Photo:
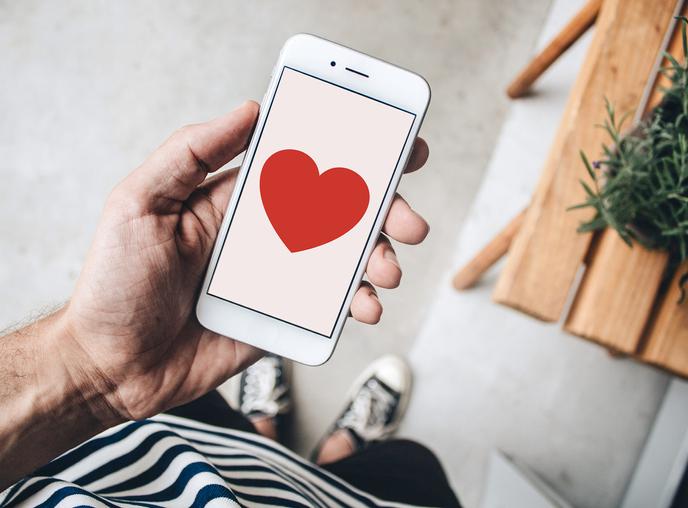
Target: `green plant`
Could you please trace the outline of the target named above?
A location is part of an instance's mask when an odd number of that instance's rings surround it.
[[[618,119],[612,105],[606,100],[607,118],[603,126],[613,142],[612,146],[603,145],[603,157],[591,163],[581,150],[581,157],[592,181],[592,187],[581,179],[586,195],[586,201],[570,209],[593,207],[596,213],[593,218],[579,227],[579,231],[586,232],[612,227],[629,246],[636,241],[648,248],[668,250],[673,267],[688,258],[688,63],[688,43],[686,35],[687,18],[681,16],[684,62],[680,63],[670,55],[666,54],[669,65],[660,71],[670,79],[670,86],[662,90],[664,96],[659,106],[633,130],[624,136],[620,134],[626,115]],[[688,274],[684,274],[680,282],[683,300],[685,293],[683,288],[688,280]]]

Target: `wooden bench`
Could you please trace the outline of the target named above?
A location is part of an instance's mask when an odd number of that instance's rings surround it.
[[[459,289],[469,288],[488,267],[508,251],[506,263],[493,293],[494,300],[545,321],[557,322],[563,319],[564,330],[601,344],[614,352],[632,356],[688,378],[688,303],[679,304],[678,278],[688,270],[688,262],[673,274],[667,274],[667,253],[648,250],[637,244],[630,249],[612,229],[595,234],[578,234],[577,226],[591,217],[592,210],[567,211],[568,207],[586,200],[580,182],[589,178],[580,159],[581,149],[592,158],[601,153],[601,144],[609,144],[606,131],[595,127],[605,121],[605,99],[609,100],[620,114],[631,113],[638,120],[661,100],[660,87],[667,84],[658,73],[664,50],[683,59],[679,24],[673,18],[680,13],[686,14],[686,4],[679,0],[591,0],[575,18],[509,87],[509,96],[520,97],[542,72],[595,21],[595,32],[583,65],[568,99],[567,105],[539,181],[527,210],[517,217],[482,251],[455,276],[454,285]]]

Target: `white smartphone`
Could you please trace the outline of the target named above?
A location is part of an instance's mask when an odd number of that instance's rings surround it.
[[[430,87],[421,76],[313,35],[299,34],[290,38],[282,49],[260,108],[258,121],[247,151],[211,258],[196,309],[199,322],[210,330],[305,364],[320,365],[330,358],[348,315],[351,300],[360,283],[416,138],[430,99]]]

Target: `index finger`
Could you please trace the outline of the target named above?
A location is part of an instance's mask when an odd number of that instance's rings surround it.
[[[405,173],[413,172],[421,168],[427,160],[429,156],[429,148],[427,143],[422,137],[417,137],[405,171]]]

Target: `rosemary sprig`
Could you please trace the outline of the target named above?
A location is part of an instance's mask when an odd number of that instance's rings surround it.
[[[621,238],[629,245],[636,241],[648,248],[669,251],[672,265],[677,265],[688,258],[688,44],[686,35],[687,17],[678,17],[681,22],[684,63],[680,63],[669,54],[664,54],[669,64],[660,71],[670,79],[670,86],[662,90],[663,98],[659,106],[631,132],[622,137],[621,130],[625,117],[618,120],[613,106],[606,100],[607,118],[603,126],[611,138],[612,146],[602,145],[603,157],[591,163],[582,151],[581,158],[592,181],[592,186],[581,180],[587,200],[571,209],[593,207],[596,213],[593,218],[579,227],[579,231],[586,232],[610,227],[617,231]],[[685,297],[685,285],[688,281],[687,273],[680,280],[682,302]]]

